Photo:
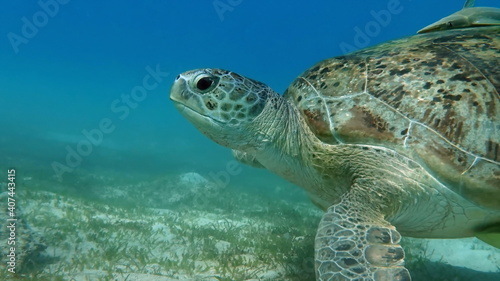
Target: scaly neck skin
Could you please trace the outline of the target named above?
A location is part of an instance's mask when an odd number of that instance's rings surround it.
[[[341,200],[342,196],[350,193],[361,198],[362,202],[371,202],[365,198],[370,192],[370,187],[363,186],[359,188],[352,187],[357,176],[360,184],[364,181],[376,180],[378,175],[366,175],[361,171],[352,171],[350,167],[355,159],[361,159],[359,154],[366,153],[361,147],[353,147],[342,145],[331,145],[323,143],[316,138],[294,105],[288,100],[276,93],[272,92],[266,105],[262,112],[245,130],[251,139],[252,146],[245,149],[237,148],[254,156],[257,161],[270,171],[303,188],[309,193],[315,203],[325,209]],[[362,162],[366,159],[362,158],[358,166],[363,167],[371,164]],[[380,206],[386,206],[385,198],[380,198]],[[366,170],[371,171],[378,164],[375,160],[373,165]],[[315,153],[320,159],[312,158]],[[382,185],[377,188],[383,189]],[[357,158],[352,156],[357,154]]]
[[[296,107],[280,95],[273,92],[262,113],[245,130],[253,138],[252,143],[258,143],[246,152],[254,156],[257,161],[270,171],[303,188],[310,194],[316,204],[325,209],[341,200],[342,196],[354,192],[362,197],[369,196],[369,187],[353,188],[353,180],[357,177],[372,179],[372,175],[365,175],[361,172],[351,170],[353,154],[369,153],[360,148],[341,145],[331,145],[323,143],[310,131],[307,124]],[[386,205],[385,198],[381,198],[380,206]],[[359,163],[360,168],[368,163]],[[312,158],[315,153],[320,159]],[[362,198],[363,203],[370,201]],[[372,165],[376,167],[377,161]],[[378,175],[373,175],[375,180]],[[360,183],[364,180],[359,178]]]
[[[313,170],[309,165],[305,165],[306,159],[310,154],[309,148],[312,140],[305,139],[310,135],[304,132],[304,126],[297,110],[289,102],[277,93],[274,92],[269,94],[269,99],[262,113],[252,123],[248,129],[249,134],[257,136],[257,141],[258,145],[250,153],[255,156],[260,163],[269,170],[294,183],[306,189],[315,178],[312,174]]]

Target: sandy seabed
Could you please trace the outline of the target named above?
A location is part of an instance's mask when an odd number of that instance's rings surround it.
[[[36,184],[34,179],[28,179],[24,184],[32,189],[18,193],[19,217],[17,263],[15,275],[7,272],[4,261],[0,266],[0,279],[29,280],[137,280],[145,281],[192,280],[315,280],[313,249],[315,230],[322,213],[307,201],[297,202],[287,199],[288,191],[273,187],[274,198],[218,186],[197,173],[191,172],[150,181],[118,185],[114,179],[88,175],[78,181],[85,189],[64,188],[64,182],[57,188]],[[430,240],[405,238],[403,242],[407,256],[406,263],[415,280],[500,280],[500,251],[474,238],[449,240],[443,239]],[[1,230],[2,241],[6,241],[7,232]],[[7,247],[2,247],[2,257],[6,255]],[[6,202],[4,193],[0,198]]]

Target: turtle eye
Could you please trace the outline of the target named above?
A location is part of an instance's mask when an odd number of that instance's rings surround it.
[[[216,86],[218,78],[205,74],[199,74],[194,80],[194,84],[195,88],[201,92],[207,92],[211,90]]]
[[[448,22],[446,23],[447,27],[451,27],[449,28],[453,27],[453,23],[452,22]]]

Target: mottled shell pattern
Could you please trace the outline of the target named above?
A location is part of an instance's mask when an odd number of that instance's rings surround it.
[[[377,145],[392,149],[419,163],[446,186],[481,206],[500,209],[500,27],[479,27],[435,32],[400,39],[338,57],[325,60],[317,64],[298,77],[287,90],[285,97],[293,102],[306,120],[314,133],[322,142],[334,145],[339,144]]]

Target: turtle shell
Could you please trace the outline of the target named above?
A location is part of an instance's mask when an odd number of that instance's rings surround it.
[[[478,28],[459,29],[423,34],[388,42],[377,46],[322,61],[305,72],[294,81],[285,93],[285,97],[295,104],[313,132],[322,142],[334,145],[343,143],[373,145],[389,148],[419,163],[446,186],[479,205],[496,209],[500,207],[500,27],[482,27]]]

